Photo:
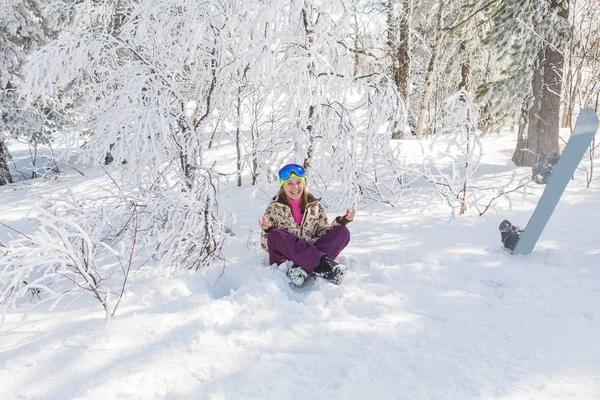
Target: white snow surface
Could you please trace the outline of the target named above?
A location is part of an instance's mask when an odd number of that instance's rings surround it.
[[[374,204],[358,208],[355,220],[349,226],[353,238],[338,260],[350,268],[341,287],[320,280],[307,292],[290,289],[282,267],[271,267],[260,246],[258,220],[277,184],[256,190],[247,185],[223,191],[220,206],[236,214],[231,224],[234,235],[224,248],[229,261],[197,272],[177,272],[147,264],[133,274],[117,315],[105,325],[103,309],[89,298],[62,309],[9,313],[0,331],[0,399],[438,399],[600,399],[600,387],[600,194],[598,177],[587,190],[582,176],[571,182],[532,254],[513,256],[502,247],[498,226],[504,218],[524,227],[542,190],[508,207],[493,210],[480,217],[474,214],[451,221],[448,208],[441,203],[422,209]],[[71,171],[61,179],[24,181],[0,188],[0,221],[27,232],[35,227],[26,217],[34,202],[69,188],[79,192],[94,191],[103,174],[83,176]],[[478,176],[492,183],[516,169],[509,160],[515,142],[498,137],[483,139],[486,153]],[[6,243],[12,234],[0,225],[0,242]],[[331,219],[345,210],[328,209]],[[228,153],[223,146],[217,157]]]

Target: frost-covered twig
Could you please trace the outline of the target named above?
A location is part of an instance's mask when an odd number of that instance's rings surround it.
[[[460,216],[466,212],[469,182],[477,169],[482,156],[482,146],[476,131],[477,121],[477,114],[472,95],[462,88],[444,101],[442,126],[431,145],[431,149],[434,155],[426,158],[424,165],[424,173],[433,184],[438,187],[438,193],[447,199],[453,210],[458,207]],[[443,148],[436,155],[434,147],[439,147]],[[444,172],[449,168],[451,172]]]
[[[12,227],[1,222],[0,221],[0,225],[4,226],[4,227],[9,229],[13,231],[19,235],[31,240],[31,238],[27,235]]]
[[[512,176],[510,181],[503,186],[499,188],[485,188],[488,190],[494,191],[496,192],[482,208],[479,204],[474,204],[474,206],[478,211],[480,216],[484,215],[493,205],[501,199],[507,200],[510,205],[511,201],[509,194],[514,193],[523,192],[531,185],[532,181],[530,175],[523,177],[513,186],[515,187],[509,188],[513,185],[516,178],[516,173],[512,175]]]
[[[116,202],[104,199],[81,201],[70,195],[58,199],[44,209],[37,209],[34,219],[38,221],[39,228],[31,235],[19,234],[20,238],[7,243],[0,256],[0,264],[4,266],[0,271],[0,310],[3,315],[10,309],[26,306],[20,301],[28,291],[34,290],[40,299],[36,304],[49,303],[51,309],[62,303],[66,297],[78,298],[86,294],[96,299],[104,309],[106,321],[113,316],[124,295],[130,271],[144,264],[133,259],[137,250],[139,229],[137,208],[129,209],[127,201]],[[116,248],[108,244],[115,239],[111,232],[116,230],[129,232],[127,236],[121,238]],[[130,225],[131,218],[121,218],[123,213],[133,213],[134,224]],[[119,221],[124,221],[126,227],[119,226]],[[122,274],[115,274],[119,267]]]

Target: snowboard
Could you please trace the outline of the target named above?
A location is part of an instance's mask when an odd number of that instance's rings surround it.
[[[598,128],[598,117],[593,109],[585,108],[579,115],[573,132],[560,156],[552,167],[552,171],[545,181],[547,182],[541,197],[525,229],[521,229],[506,220],[502,222],[499,228],[504,246],[512,250],[512,254],[527,254],[532,251],[561,197],[568,183],[593,139]]]

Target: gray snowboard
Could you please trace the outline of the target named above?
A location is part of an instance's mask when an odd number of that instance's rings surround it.
[[[593,139],[598,127],[598,117],[592,108],[587,108],[581,111],[572,134],[567,143],[551,175],[535,210],[527,225],[513,250],[511,254],[527,254],[532,251],[542,232],[559,201],[568,183]]]

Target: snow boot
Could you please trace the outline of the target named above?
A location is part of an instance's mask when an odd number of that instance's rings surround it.
[[[301,267],[295,264],[289,268],[286,274],[289,279],[291,284],[296,287],[301,287],[307,282],[308,278],[308,273]]]
[[[314,275],[321,277],[338,285],[340,285],[344,278],[347,268],[346,266],[338,263],[330,259],[326,256],[322,256],[317,266],[314,271]]]

